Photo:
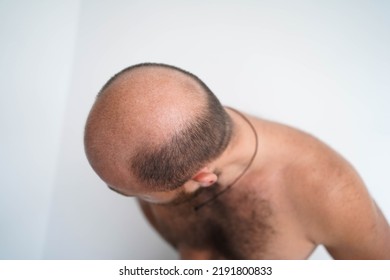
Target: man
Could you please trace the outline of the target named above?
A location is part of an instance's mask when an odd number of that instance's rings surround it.
[[[108,81],[99,94],[87,120],[85,131],[85,149],[90,164],[103,181],[113,190],[124,195],[137,197],[146,216],[156,230],[177,249],[183,259],[306,259],[318,244],[323,244],[333,257],[339,259],[390,259],[390,230],[386,219],[370,197],[361,179],[351,165],[333,150],[312,136],[284,125],[247,115],[230,108],[223,108],[217,98],[204,83],[191,73],[169,65],[148,63],[132,66],[120,72]]]

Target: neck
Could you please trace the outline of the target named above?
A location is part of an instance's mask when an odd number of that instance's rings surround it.
[[[216,194],[198,205],[193,209],[197,210],[210,203],[234,186],[249,170],[257,154],[258,144],[257,133],[253,125],[247,117],[234,109],[228,108],[227,111],[233,122],[233,136],[231,142],[224,153],[222,155],[216,162],[216,173],[219,173],[217,184],[219,187]]]

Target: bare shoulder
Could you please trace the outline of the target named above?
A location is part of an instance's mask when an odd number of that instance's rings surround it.
[[[274,123],[269,123],[265,126],[272,132],[270,137],[281,147],[280,160],[283,164],[282,173],[285,194],[291,203],[298,218],[312,242],[318,244],[324,244],[333,257],[345,259],[390,259],[390,228],[385,218],[371,197],[362,179],[351,164],[337,152],[318,139],[306,133],[290,127]]]

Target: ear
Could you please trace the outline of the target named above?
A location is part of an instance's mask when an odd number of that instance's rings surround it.
[[[202,187],[208,187],[212,185],[217,182],[218,178],[218,176],[207,167],[205,167],[198,171],[192,178],[192,180],[198,183]]]

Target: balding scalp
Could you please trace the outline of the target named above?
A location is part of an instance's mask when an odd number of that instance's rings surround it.
[[[182,69],[170,65],[146,63],[128,67],[112,77],[102,88],[88,118],[85,131],[85,145],[88,158],[98,174],[98,166],[127,166],[129,176],[135,175],[138,180],[155,189],[168,189],[177,188],[187,180],[201,165],[214,159],[223,152],[229,142],[231,131],[231,121],[227,114],[218,100],[208,87],[196,76]]]

